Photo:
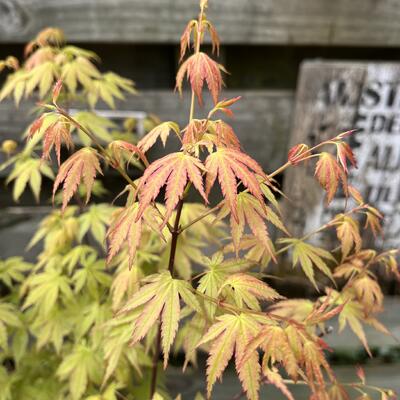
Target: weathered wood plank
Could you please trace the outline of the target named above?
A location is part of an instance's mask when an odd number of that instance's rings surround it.
[[[285,159],[291,124],[291,119],[294,93],[290,91],[243,91],[239,93],[234,91],[225,91],[223,97],[232,97],[242,95],[242,100],[235,107],[235,117],[231,122],[246,150],[266,168],[270,169],[278,167]],[[182,100],[171,91],[143,91],[140,96],[132,97],[118,106],[118,110],[126,110],[143,111],[156,114],[162,120],[175,120],[183,127],[187,122],[189,98],[187,92]],[[0,140],[7,138],[17,139],[32,119],[29,111],[34,103],[23,103],[17,111],[12,101],[2,101],[0,105]],[[199,112],[200,116],[212,107],[210,99],[206,99],[204,110]]]
[[[239,0],[211,0],[209,12],[211,19],[215,22],[224,43],[280,44],[378,46],[398,46],[400,42],[400,8],[397,0]],[[49,25],[58,26],[64,29],[71,41],[153,43],[176,43],[187,20],[194,17],[197,11],[198,0],[73,0],[65,1],[43,0],[0,0],[0,42],[24,42],[40,29]]]

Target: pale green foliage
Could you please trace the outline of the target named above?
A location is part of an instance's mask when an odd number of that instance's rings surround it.
[[[53,180],[54,175],[52,170],[46,163],[39,159],[29,158],[18,160],[15,164],[12,173],[8,176],[7,183],[13,181],[14,181],[13,194],[14,201],[18,201],[28,184],[30,187],[37,201],[39,201],[39,199],[42,181],[42,175],[43,175]]]
[[[182,314],[187,316],[187,309],[200,314],[202,307],[186,281],[171,278],[167,273],[146,278],[150,282],[144,287],[142,278],[150,273],[149,267],[159,265],[159,255],[167,245],[150,227],[145,227],[143,234],[147,238],[139,248],[133,271],[129,271],[124,249],[106,269],[105,259],[98,256],[98,248],[87,245],[89,239],[96,246],[105,246],[105,231],[109,226],[115,208],[106,204],[99,204],[88,207],[81,214],[76,206],[68,206],[64,212],[54,211],[42,221],[39,229],[31,242],[31,246],[44,245],[36,265],[26,263],[20,258],[11,258],[0,263],[0,280],[15,291],[15,295],[0,304],[0,346],[5,352],[0,358],[10,355],[17,361],[18,368],[14,372],[0,371],[6,389],[9,385],[12,396],[6,400],[45,399],[118,399],[118,393],[125,393],[126,398],[133,399],[129,393],[146,393],[146,389],[138,389],[152,364],[146,349],[150,342],[138,343],[132,347],[132,323],[138,319],[143,311],[143,306],[130,311],[148,285],[157,285],[157,292],[164,297],[148,303],[149,310],[164,300],[166,306],[163,314],[163,344],[166,361],[180,320],[175,307],[180,307],[176,300],[180,298],[190,307],[182,307]],[[204,239],[213,240],[217,238],[210,234],[210,221],[205,220],[198,224],[196,230]],[[26,373],[32,362],[39,362],[43,357],[50,368]],[[200,212],[198,205],[186,204],[184,212],[188,219]],[[146,318],[146,324],[141,329],[149,329],[155,320]],[[219,223],[213,229],[222,233],[223,224]],[[121,310],[119,318],[112,318],[114,310]],[[197,242],[192,234],[186,240]],[[122,311],[121,305],[129,299]],[[34,340],[28,341],[28,333]]]
[[[74,46],[64,45],[65,39],[61,31],[52,27],[39,33],[37,37],[26,46],[27,60],[20,65],[13,56],[4,61],[0,61],[0,73],[3,67],[7,66],[14,71],[8,75],[5,83],[0,92],[0,101],[7,97],[13,96],[17,106],[23,97],[37,96],[41,101],[49,98],[52,86],[57,80],[62,79],[65,85],[59,97],[68,102],[87,103],[93,109],[100,99],[111,107],[115,107],[115,99],[125,100],[124,93],[135,94],[133,82],[112,72],[101,73],[94,64],[100,60],[95,53]],[[57,121],[59,117],[54,111],[43,113],[41,124],[37,132],[26,144],[24,150],[0,166],[0,170],[14,163],[13,171],[9,176],[7,182],[14,182],[13,198],[17,201],[28,185],[38,202],[43,176],[54,180],[54,174],[51,168],[45,161],[38,158],[36,152],[47,128]],[[117,126],[109,119],[96,115],[94,111],[81,111],[76,114],[76,121],[93,132],[95,138],[106,143],[112,140]],[[74,126],[69,126],[68,129],[75,142],[85,146],[90,145],[91,141],[85,134]],[[34,122],[24,134],[27,138]]]

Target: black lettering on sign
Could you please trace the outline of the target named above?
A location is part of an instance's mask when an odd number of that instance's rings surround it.
[[[365,198],[367,202],[372,204],[376,204],[380,202],[387,202],[390,200],[391,188],[387,186],[379,185],[380,184],[376,185],[377,186],[371,185],[367,186],[365,197]]]
[[[353,92],[356,88],[351,86],[344,80],[332,80],[324,83],[321,91],[319,94],[320,99],[326,107],[333,106],[354,106],[355,104],[351,101]]]
[[[381,88],[382,86],[380,82],[372,82],[367,86],[363,88],[361,98],[361,105],[365,107],[369,107],[370,108],[375,107],[380,103],[381,97]]]

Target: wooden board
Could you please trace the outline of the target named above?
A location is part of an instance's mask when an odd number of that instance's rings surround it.
[[[400,8],[397,0],[210,0],[209,15],[220,33],[223,43],[319,45],[370,46],[400,46]],[[187,21],[196,15],[198,8],[198,0],[74,0],[65,1],[44,0],[0,0],[0,42],[23,42],[47,25],[58,26],[64,29],[69,39],[76,42],[121,42],[144,43],[177,43]]]
[[[350,169],[350,183],[362,193],[366,202],[379,208],[385,214],[385,242],[376,241],[375,244],[391,247],[400,247],[400,64],[387,63],[315,62],[305,62],[301,69],[296,102],[292,136],[290,141],[292,146],[298,143],[306,143],[315,144],[332,137],[341,132],[351,129],[357,129],[356,133],[351,136],[350,143],[358,160],[358,169]],[[289,207],[288,215],[292,230],[296,236],[312,231],[331,219],[333,215],[343,211],[346,205],[345,195],[339,193],[329,206],[325,208],[322,191],[313,176],[314,167],[311,163],[308,167],[294,167],[287,173],[285,183],[286,193],[293,202]]]
[[[222,97],[233,97],[241,95],[243,99],[235,105],[235,118],[230,121],[242,142],[244,149],[269,170],[277,168],[284,162],[291,126],[291,120],[293,101],[293,91],[243,91],[239,93],[234,91],[225,91]],[[171,91],[155,91],[143,91],[140,96],[129,97],[126,102],[118,103],[118,110],[142,111],[155,114],[162,120],[173,120],[179,123],[182,127],[187,123],[189,96],[186,92],[183,99]],[[32,119],[32,115],[28,114],[34,103],[23,102],[18,110],[11,101],[2,101],[0,105],[0,141],[8,138],[19,139],[23,131]],[[203,110],[197,109],[197,115],[204,116],[211,107],[211,102],[208,97]],[[97,108],[103,108],[100,104]]]

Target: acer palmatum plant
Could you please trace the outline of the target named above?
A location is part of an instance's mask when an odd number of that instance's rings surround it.
[[[200,49],[204,36],[210,34],[214,50],[218,53],[219,41],[217,32],[206,16],[207,0],[201,0],[199,18],[188,23],[181,40],[181,66],[177,75],[177,88],[181,93],[184,79],[188,79],[192,92],[188,123],[184,128],[169,120],[157,126],[135,145],[121,140],[113,141],[106,146],[99,139],[99,126],[87,126],[69,113],[63,91],[74,92],[77,86],[70,83],[70,75],[61,74],[53,89],[51,103],[43,106],[48,111],[33,123],[29,131],[30,143],[43,142],[43,167],[54,146],[58,161],[61,145],[72,148],[71,134],[78,133],[86,145],[61,163],[54,185],[54,197],[61,187],[62,208],[44,220],[32,243],[44,240],[44,249],[34,267],[15,259],[5,261],[3,282],[11,288],[21,283],[21,294],[7,297],[1,304],[7,317],[0,319],[6,338],[2,343],[5,355],[15,361],[15,367],[2,369],[1,377],[8,385],[7,399],[28,399],[18,394],[27,375],[34,374],[35,389],[43,382],[54,399],[168,399],[159,366],[160,357],[167,369],[172,346],[186,354],[183,369],[195,364],[198,350],[208,351],[206,397],[211,399],[213,387],[231,361],[234,365],[243,389],[235,398],[258,399],[261,385],[274,385],[289,399],[293,399],[290,385],[307,385],[312,400],[363,398],[376,394],[385,400],[395,396],[391,390],[368,385],[362,369],[357,370],[359,381],[339,383],[325,355],[329,349],[324,340],[327,321],[338,316],[340,331],[349,325],[370,354],[363,326],[368,324],[384,333],[388,333],[375,317],[382,308],[383,295],[372,268],[379,266],[399,278],[395,251],[378,252],[363,248],[358,219],[364,218],[366,226],[379,235],[381,215],[377,210],[365,203],[358,191],[347,183],[348,163],[355,165],[354,155],[344,139],[352,132],[346,132],[313,147],[301,143],[290,150],[287,162],[275,171],[266,174],[259,164],[242,150],[238,139],[229,123],[215,117],[220,113],[232,117],[231,107],[239,98],[219,100],[225,69]],[[284,225],[276,195],[279,191],[274,177],[285,170],[315,159],[315,176],[327,194],[327,203],[332,200],[340,184],[354,207],[345,210],[319,229],[300,238],[293,238]],[[275,271],[284,256],[292,258],[294,268],[315,287],[318,297],[313,299],[286,299],[262,279],[266,270]],[[117,170],[128,183],[122,194],[127,196],[126,206],[115,209],[109,205],[81,206],[81,215],[69,202],[75,198],[88,202],[98,176],[107,167]],[[170,135],[175,135],[182,145],[175,151],[149,164],[145,154],[159,139],[165,144]],[[323,249],[307,241],[326,230],[335,230],[339,246],[332,250]],[[195,118],[196,99],[201,106],[204,87],[209,89],[215,105],[204,120]],[[144,174],[134,182],[128,174],[127,164],[133,157],[143,162]],[[83,240],[89,230],[101,247],[107,237],[107,260]],[[39,356],[52,365],[47,374],[26,371]],[[208,197],[213,187],[219,187],[223,198],[216,206],[210,208]],[[18,100],[20,96],[13,75],[5,85],[5,96],[12,92]],[[198,192],[204,204],[188,203],[187,198],[190,191]],[[272,240],[269,234],[270,223],[280,231],[280,238]],[[39,355],[32,352],[27,330],[34,337]],[[94,101],[84,80],[78,78],[89,101]],[[203,254],[213,246],[218,250],[210,258]],[[7,59],[3,64],[18,69],[17,64]],[[25,344],[21,345],[20,330],[24,332]],[[44,38],[34,43],[41,48]],[[188,50],[193,53],[183,62]],[[164,201],[157,204],[161,192]]]

